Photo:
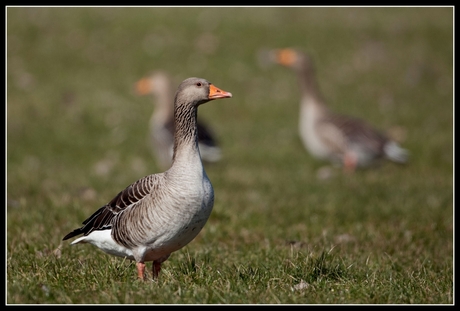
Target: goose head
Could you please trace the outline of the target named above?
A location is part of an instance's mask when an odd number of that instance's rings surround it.
[[[185,80],[180,84],[176,93],[175,101],[176,105],[192,104],[196,107],[202,104],[212,100],[226,98],[231,98],[232,94],[221,89],[217,87],[210,82],[205,79],[194,77]]]
[[[160,97],[164,97],[164,101],[169,101],[169,97],[172,97],[171,91],[171,79],[169,75],[165,72],[161,71],[155,71],[149,75],[138,80],[135,84],[135,90],[136,94],[143,96],[144,95],[152,94]]]
[[[305,71],[303,70],[313,71],[314,69],[312,59],[305,53],[293,48],[286,48],[280,49],[273,50],[272,55],[272,59],[274,62],[284,66],[289,67],[297,71]]]

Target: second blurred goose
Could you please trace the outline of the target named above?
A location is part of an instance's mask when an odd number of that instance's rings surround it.
[[[314,157],[340,164],[348,171],[353,171],[358,167],[367,167],[379,159],[385,158],[398,163],[405,163],[408,159],[408,152],[399,146],[399,144],[371,126],[371,125],[360,119],[344,115],[333,113],[327,106],[318,87],[311,58],[306,54],[298,50],[288,48],[284,49],[274,50],[269,53],[270,59],[282,65],[292,68],[296,73],[300,87],[301,95],[299,122],[299,133],[305,147]]]
[[[174,93],[171,87],[172,81],[170,77],[166,72],[160,71],[156,71],[151,74],[139,80],[136,84],[136,92],[140,95],[152,94],[154,97],[154,110],[149,122],[149,138],[153,152],[157,159],[157,164],[163,169],[168,168],[171,164],[173,152],[174,136],[174,106],[173,108]],[[198,121],[198,138],[199,148],[203,162],[218,162],[221,158],[221,150],[217,144],[215,136],[209,127],[201,121]]]

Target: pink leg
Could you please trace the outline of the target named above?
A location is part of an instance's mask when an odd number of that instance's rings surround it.
[[[346,172],[353,173],[355,170],[357,165],[357,161],[356,157],[352,154],[350,153],[346,153],[343,160],[344,170]]]
[[[170,254],[166,255],[153,261],[152,265],[152,269],[153,279],[158,278],[159,274],[161,270],[161,264],[169,258]]]
[[[138,278],[142,280],[144,280],[145,264],[144,262],[139,262],[135,265],[137,266]]]
[[[159,274],[161,270],[161,262],[157,261],[153,261],[152,265],[152,269],[153,279],[158,278]]]

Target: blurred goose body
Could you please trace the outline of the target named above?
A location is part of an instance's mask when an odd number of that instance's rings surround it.
[[[155,71],[150,75],[139,80],[136,84],[136,90],[139,95],[153,94],[154,98],[154,110],[149,122],[149,138],[153,152],[156,157],[159,166],[163,169],[167,169],[171,164],[173,154],[174,136],[174,107],[173,105],[174,93],[171,86],[172,84],[170,76],[165,72],[161,71]],[[199,149],[203,162],[218,162],[221,158],[221,150],[217,144],[217,141],[209,126],[201,121],[197,121]]]
[[[144,280],[145,262],[152,261],[153,278],[157,278],[162,263],[174,252],[185,246],[197,236],[207,221],[213,208],[214,198],[213,188],[204,169],[198,148],[197,133],[197,114],[198,106],[212,100],[232,97],[231,93],[223,91],[204,79],[190,78],[183,81],[178,88],[174,102],[174,119],[175,123],[174,140],[174,151],[171,167],[165,172],[146,176],[135,182],[120,192],[108,203],[100,208],[83,222],[83,226],[74,230],[65,236],[64,240],[83,234],[83,236],[74,240],[71,244],[90,243],[109,254],[136,260],[138,277]]]
[[[316,79],[312,62],[309,56],[297,50],[291,49],[273,50],[270,54],[271,59],[282,65],[292,68],[297,76],[301,92],[299,120],[299,133],[304,146],[314,157],[344,166],[346,170],[353,171],[358,167],[368,167],[379,159],[385,158],[398,163],[405,163],[408,159],[408,152],[398,144],[363,120],[349,116],[333,113],[327,106],[320,92]]]

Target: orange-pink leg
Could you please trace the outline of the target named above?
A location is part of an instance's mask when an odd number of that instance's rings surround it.
[[[153,279],[158,278],[159,274],[161,270],[161,262],[157,261],[153,261],[152,265],[152,269]]]
[[[168,254],[164,256],[153,261],[152,266],[152,274],[154,279],[158,278],[159,274],[161,270],[161,266],[163,262],[167,260],[169,258],[170,254]]]
[[[351,173],[355,171],[357,164],[357,157],[350,153],[346,153],[343,159],[344,171],[347,172]]]
[[[142,280],[144,280],[145,264],[144,262],[139,262],[135,265],[137,266],[138,278]]]

